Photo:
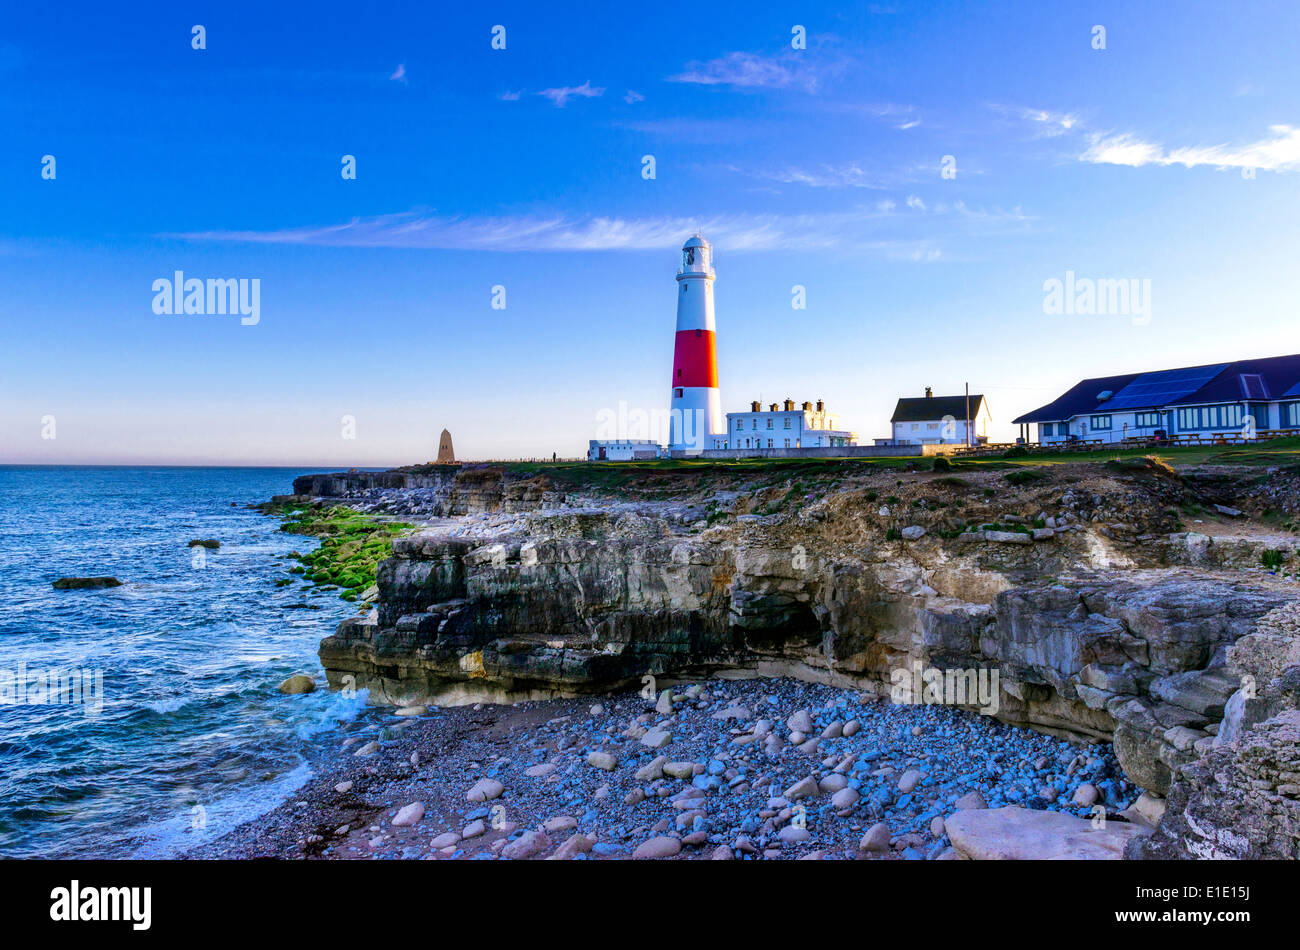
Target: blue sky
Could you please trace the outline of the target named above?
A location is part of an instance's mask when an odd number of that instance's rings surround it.
[[[1087,376],[1300,351],[1297,183],[1300,179],[1300,21],[1293,3],[893,3],[846,6],[742,2],[701,5],[543,4],[163,4],[14,7],[0,25],[0,331],[0,461],[391,465],[431,459],[445,425],[462,457],[580,456],[603,410],[667,407],[678,247],[696,227],[716,245],[719,373],[724,409],[745,409],[751,399],[824,399],[864,441],[884,434],[897,396],[972,391],[988,394],[997,438],[1016,434],[1010,420]],[[152,283],[179,270],[194,278],[260,278],[260,322],[244,327],[236,316],[154,314]],[[1044,313],[1044,281],[1077,277],[1150,281],[1150,316]],[[192,25],[206,27],[206,50],[191,49]],[[340,176],[342,155],[356,156],[356,180]],[[807,309],[791,308],[793,285],[806,287]],[[505,26],[506,49],[490,48],[496,24]],[[495,285],[506,287],[506,309],[490,306]],[[642,178],[642,156],[654,155],[656,178]],[[806,28],[806,49],[791,48],[794,26]],[[56,178],[42,178],[43,156],[54,155]]]

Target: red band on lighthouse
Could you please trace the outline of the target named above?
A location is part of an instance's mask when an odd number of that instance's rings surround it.
[[[684,330],[676,333],[672,385],[676,387],[718,387],[714,332],[705,330]]]

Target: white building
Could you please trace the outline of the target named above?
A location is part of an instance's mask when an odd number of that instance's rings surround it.
[[[1040,445],[1051,445],[1074,441],[1113,443],[1129,438],[1255,438],[1260,432],[1300,430],[1300,354],[1116,376],[1084,379],[1051,403],[1013,420],[1026,428],[1036,423]]]
[[[652,440],[589,440],[588,461],[617,461],[650,460],[667,457],[667,453],[662,446]]]
[[[814,403],[804,402],[797,409],[794,400],[786,399],[783,404],[772,403],[765,412],[758,401],[752,402],[750,412],[727,413],[726,434],[713,437],[711,447],[718,449],[767,448],[803,448],[857,445],[857,434],[840,428],[838,417],[826,411],[822,399]]]
[[[938,397],[933,396],[931,387],[926,387],[924,397],[899,398],[891,420],[892,431],[889,444],[902,445],[945,444],[974,445],[986,441],[991,415],[984,397],[978,394]]]

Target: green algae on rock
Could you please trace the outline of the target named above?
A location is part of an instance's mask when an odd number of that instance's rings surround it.
[[[289,570],[326,589],[341,589],[340,598],[353,602],[374,584],[378,563],[391,555],[391,539],[406,533],[412,526],[404,522],[385,520],[358,512],[344,506],[283,502],[272,502],[258,507],[266,514],[274,514],[286,519],[281,526],[282,531],[321,538],[321,544],[316,550],[299,556],[300,565]]]

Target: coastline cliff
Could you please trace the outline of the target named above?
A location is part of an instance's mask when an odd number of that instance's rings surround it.
[[[374,703],[456,705],[574,697],[706,678],[789,677],[888,699],[903,670],[997,671],[993,716],[1004,722],[1081,742],[1111,742],[1125,777],[1148,792],[1141,804],[1152,817],[1169,803],[1156,835],[1129,843],[1130,856],[1296,856],[1299,801],[1294,756],[1280,749],[1294,733],[1300,634],[1299,540],[1277,522],[1300,505],[1295,473],[1223,466],[1176,472],[1141,458],[1123,463],[968,467],[946,473],[855,463],[680,468],[441,466],[386,472],[304,476],[294,483],[295,496],[403,518],[420,526],[392,543],[392,557],[379,564],[375,609],[346,620],[321,644],[320,657],[331,686],[367,688]],[[1223,780],[1243,802],[1232,814],[1199,806],[1196,789]],[[976,708],[981,697],[967,696],[955,705]]]

